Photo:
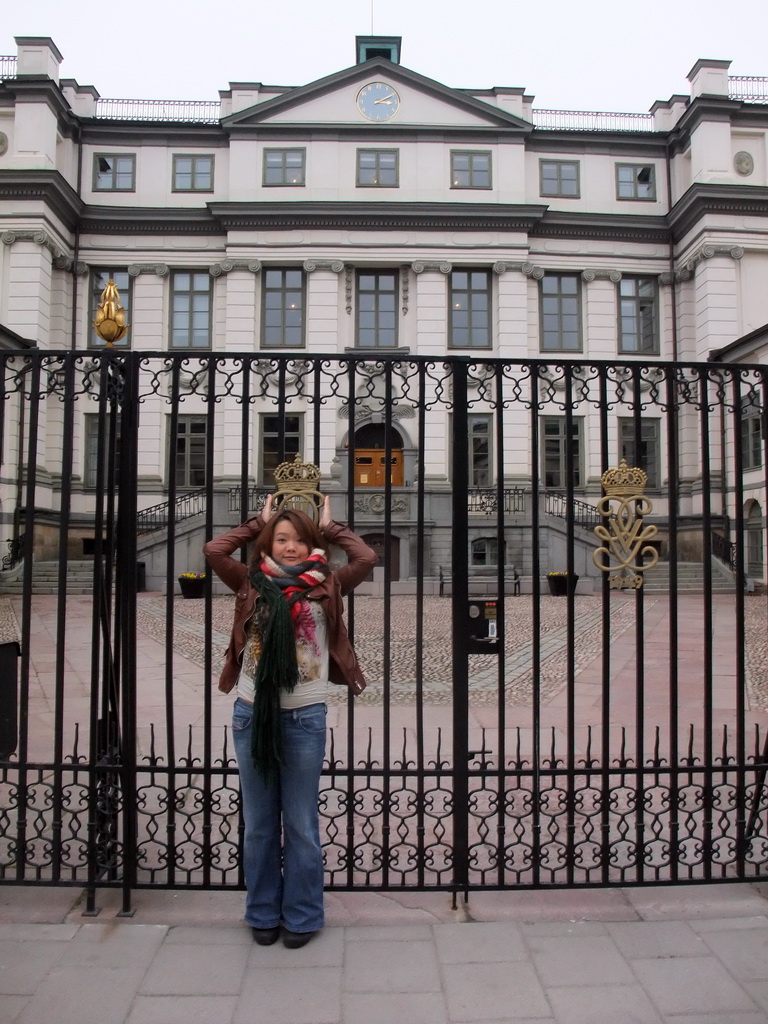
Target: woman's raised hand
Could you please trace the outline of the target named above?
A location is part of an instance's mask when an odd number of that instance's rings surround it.
[[[325,496],[323,502],[322,511],[318,525],[319,529],[322,530],[329,526],[332,521],[330,511],[330,500],[329,496]]]
[[[262,511],[262,517],[265,523],[269,521],[274,511],[272,507],[273,503],[273,494],[268,494],[265,501],[264,507]]]

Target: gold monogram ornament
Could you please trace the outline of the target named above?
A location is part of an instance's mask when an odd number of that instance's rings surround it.
[[[643,526],[643,517],[652,512],[652,502],[644,496],[647,474],[637,467],[629,467],[623,458],[619,467],[609,469],[601,476],[604,495],[598,503],[597,510],[605,518],[607,525],[598,525],[594,531],[598,538],[605,543],[593,553],[594,564],[602,571],[609,573],[609,584],[612,589],[641,589],[644,581],[643,573],[657,564],[659,551],[648,543],[658,532],[656,525]]]
[[[299,453],[292,462],[283,462],[276,468],[274,475],[277,486],[273,500],[275,511],[293,509],[303,512],[317,523],[319,519],[323,501],[323,497],[318,488],[321,476],[320,468],[311,463],[304,463]]]

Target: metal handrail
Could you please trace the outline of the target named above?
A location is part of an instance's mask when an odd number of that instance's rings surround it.
[[[251,485],[247,488],[246,501],[245,507],[241,503],[241,490],[240,486],[231,487],[228,492],[228,510],[243,515],[250,511],[258,512],[263,506],[267,495],[271,492],[269,487],[262,485]]]
[[[653,114],[648,113],[633,113],[544,109],[535,109],[531,111],[532,121],[536,128],[578,131],[655,131]]]
[[[556,491],[545,491],[545,512],[550,515],[565,519],[569,518],[568,514],[569,508],[573,510],[573,523],[588,529],[592,529],[603,522],[603,517],[594,506],[576,499],[569,500],[565,493]]]
[[[768,77],[746,76],[729,76],[729,99],[747,102],[768,103]]]
[[[220,111],[221,105],[219,101],[149,100],[139,99],[97,99],[95,115],[97,119],[188,122],[197,123],[218,123],[221,115]]]
[[[12,56],[8,56],[0,56],[0,78],[15,78],[17,75],[18,58],[14,55]]]
[[[711,546],[712,554],[721,562],[728,566],[732,572],[736,573],[737,551],[737,545],[733,542],[728,541],[723,535],[713,531],[711,535]]]
[[[186,492],[178,496],[174,503],[173,521],[177,523],[205,512],[207,507],[207,490],[203,488],[195,491]],[[137,534],[141,535],[166,528],[170,520],[170,511],[171,503],[168,501],[145,508],[137,513]]]
[[[491,516],[496,514],[498,510],[498,491],[494,488],[473,488],[468,491],[468,502],[467,506],[469,514]],[[503,489],[503,514],[523,514],[525,510],[525,491],[521,487]]]

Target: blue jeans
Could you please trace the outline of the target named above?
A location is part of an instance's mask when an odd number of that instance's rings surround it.
[[[233,743],[239,770],[244,827],[244,870],[247,888],[245,921],[249,926],[266,930],[282,923],[291,932],[306,932],[321,929],[324,922],[323,897],[324,872],[319,833],[318,795],[326,740],[326,705],[316,704],[281,712],[283,759],[277,780],[267,784],[254,767],[251,752],[252,706],[238,698],[233,707]]]

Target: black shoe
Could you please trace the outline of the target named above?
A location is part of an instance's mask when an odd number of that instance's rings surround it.
[[[290,931],[286,929],[283,933],[283,944],[286,948],[293,949],[297,949],[306,945],[317,932],[313,931],[299,933]]]
[[[279,937],[280,929],[277,927],[266,929],[261,929],[253,927],[251,929],[253,937],[256,943],[263,946],[268,946],[274,944]]]

